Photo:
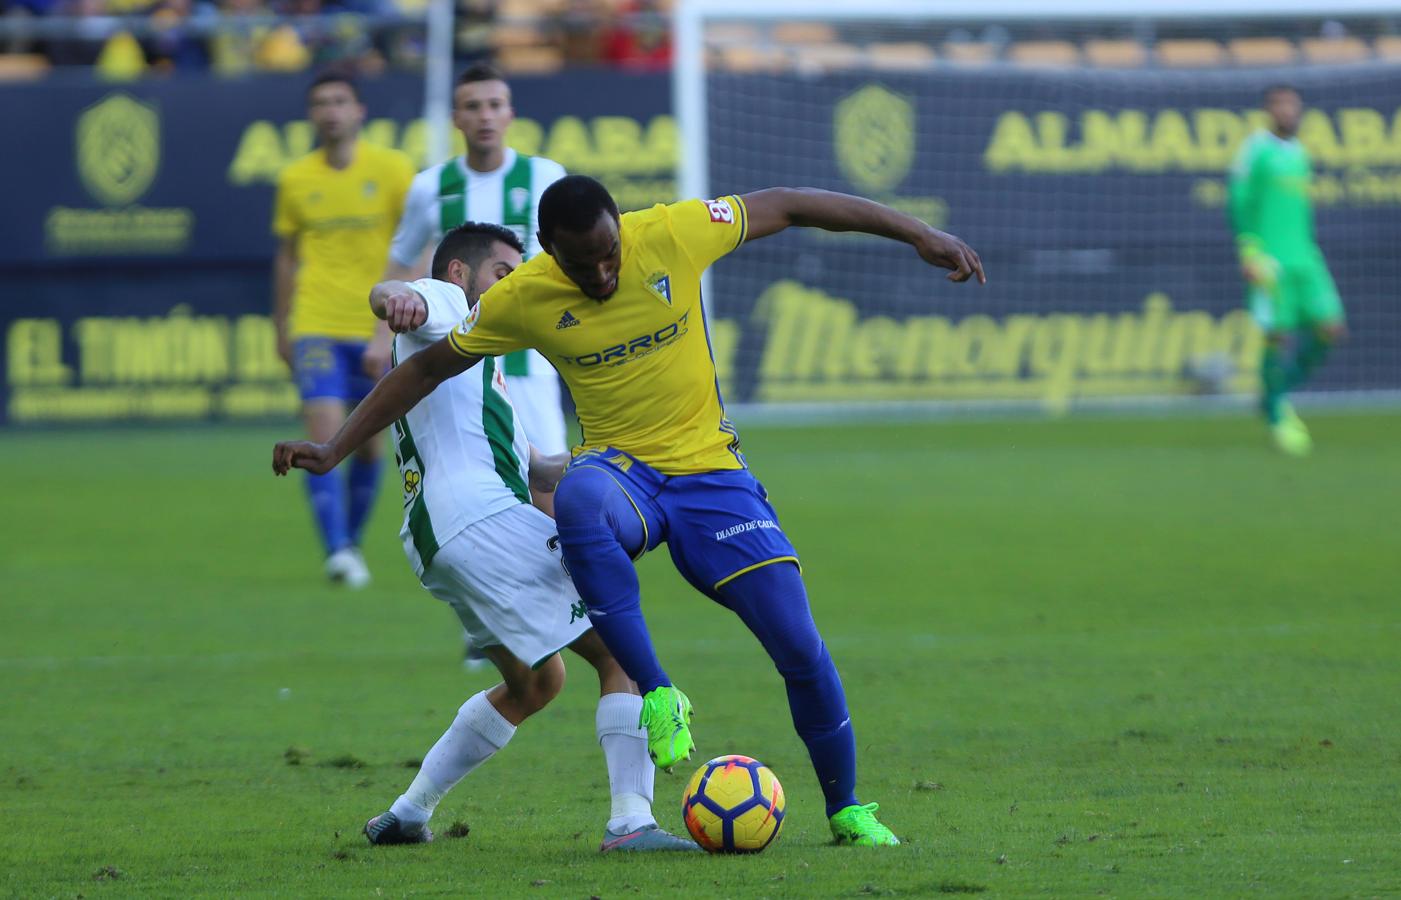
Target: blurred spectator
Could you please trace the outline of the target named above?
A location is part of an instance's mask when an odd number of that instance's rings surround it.
[[[208,46],[205,41],[187,26],[198,21],[210,21],[217,18],[213,8],[203,3],[197,4],[190,0],[166,0],[152,13],[151,24],[154,30],[146,39],[146,55],[148,63],[158,71],[164,71],[207,68],[210,62]]]
[[[671,42],[669,24],[657,0],[629,0],[618,9],[618,15],[604,33],[602,40],[604,60],[611,64],[629,68],[652,71],[668,69],[671,62]]]
[[[73,33],[69,36],[48,41],[46,49],[51,62],[56,65],[90,66],[96,63],[108,39],[119,30],[119,20],[109,15],[106,0],[70,0],[55,5],[53,9],[54,14],[74,17],[79,20]]]
[[[604,11],[597,0],[568,0],[566,6],[554,19],[553,23],[559,45],[566,63],[575,64],[592,64],[600,59],[599,25]]]

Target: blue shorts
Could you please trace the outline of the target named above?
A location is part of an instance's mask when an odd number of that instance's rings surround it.
[[[363,399],[373,388],[377,380],[365,374],[362,364],[366,343],[347,341],[326,337],[303,337],[295,341],[293,351],[295,380],[303,401],[334,399],[353,404]]]
[[[717,471],[691,475],[665,476],[626,453],[612,448],[601,451],[588,451],[574,458],[569,468],[594,467],[607,471],[625,492],[645,526],[645,546],[638,556],[666,542],[677,570],[696,588],[712,597],[720,586],[753,569],[777,561],[799,562],[797,552],[779,524],[778,517],[761,483],[746,469]]]

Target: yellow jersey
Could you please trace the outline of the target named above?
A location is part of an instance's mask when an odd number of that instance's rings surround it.
[[[373,336],[377,322],[368,304],[368,292],[381,278],[415,167],[406,154],[359,140],[351,164],[342,170],[328,166],[323,150],[317,150],[287,166],[279,176],[274,207],[273,232],[280,238],[296,238],[299,262],[288,330],[293,338],[311,335],[363,341]]]
[[[676,475],[744,468],[737,433],[725,415],[702,306],[700,277],[707,267],[745,241],[748,212],[738,195],[709,201],[691,200],[623,215],[620,224],[621,264],[616,292],[604,302],[588,298],[546,253],[535,256],[486,292],[471,315],[448,336],[453,347],[464,356],[497,356],[526,348],[536,348],[561,374],[573,395],[583,435],[576,453],[610,446],[628,453],[662,473]]]

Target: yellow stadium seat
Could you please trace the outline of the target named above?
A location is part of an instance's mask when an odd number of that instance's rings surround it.
[[[490,42],[494,47],[503,49],[509,47],[534,47],[546,43],[545,39],[539,30],[532,25],[524,24],[499,24],[492,28]]]
[[[979,65],[986,64],[996,59],[997,55],[997,48],[995,44],[979,42],[951,42],[943,45],[941,52],[943,58],[953,63],[961,65]]]
[[[41,54],[0,54],[0,82],[11,81],[38,80],[47,74],[50,69],[50,64],[47,58]]]
[[[1155,47],[1158,62],[1163,65],[1177,67],[1203,67],[1220,65],[1226,61],[1225,51],[1221,44],[1215,41],[1202,39],[1177,39],[1161,41]]]
[[[1132,68],[1144,66],[1148,56],[1146,48],[1142,42],[1135,40],[1117,40],[1102,39],[1087,41],[1083,47],[1087,61],[1094,66],[1104,68]]]
[[[1075,45],[1067,41],[1023,41],[1012,44],[1008,51],[1008,58],[1017,65],[1036,67],[1072,67],[1080,64],[1080,51]]]
[[[873,69],[892,71],[925,69],[937,59],[934,50],[926,44],[911,42],[907,43],[884,43],[867,45],[867,56],[869,64]]]
[[[1297,55],[1297,49],[1293,42],[1283,38],[1259,37],[1232,40],[1228,46],[1232,60],[1239,65],[1285,65],[1295,62]]]
[[[788,44],[818,44],[836,41],[836,30],[826,23],[797,21],[799,22],[784,22],[774,25],[770,35],[775,42]]]
[[[861,49],[849,44],[835,42],[815,45],[800,45],[793,48],[796,66],[804,71],[835,71],[855,68],[863,61],[864,55]]]
[[[564,66],[563,54],[559,48],[551,46],[516,46],[503,48],[496,56],[496,62],[504,72],[515,74],[546,74],[556,72]]]
[[[1340,37],[1338,38],[1310,38],[1302,41],[1302,48],[1305,59],[1314,63],[1334,63],[1360,61],[1371,57],[1371,51],[1366,42],[1358,38],[1350,37]]]
[[[707,25],[705,29],[705,39],[707,43],[714,45],[722,45],[757,44],[760,40],[759,30],[755,26],[745,23],[735,23],[728,22]]]
[[[138,41],[128,31],[120,31],[112,35],[104,45],[96,61],[95,70],[99,78],[109,81],[129,81],[138,79],[146,70],[145,54]]]
[[[720,64],[723,69],[737,73],[771,72],[780,71],[789,67],[791,61],[787,53],[777,48],[739,45],[725,48],[719,51]]]
[[[1374,44],[1375,51],[1378,56],[1389,61],[1401,61],[1401,36],[1393,36],[1389,35],[1376,38]]]

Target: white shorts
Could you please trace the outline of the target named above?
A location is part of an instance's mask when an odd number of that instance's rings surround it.
[[[507,393],[531,444],[546,454],[558,454],[568,450],[559,378],[554,369],[541,359],[537,367],[541,370],[528,375],[506,375]]]
[[[463,624],[469,650],[501,645],[518,658],[534,667],[577,639],[591,628],[584,604],[562,564],[554,520],[531,505],[519,504],[469,525],[442,545],[421,578],[425,588],[454,609]]]

